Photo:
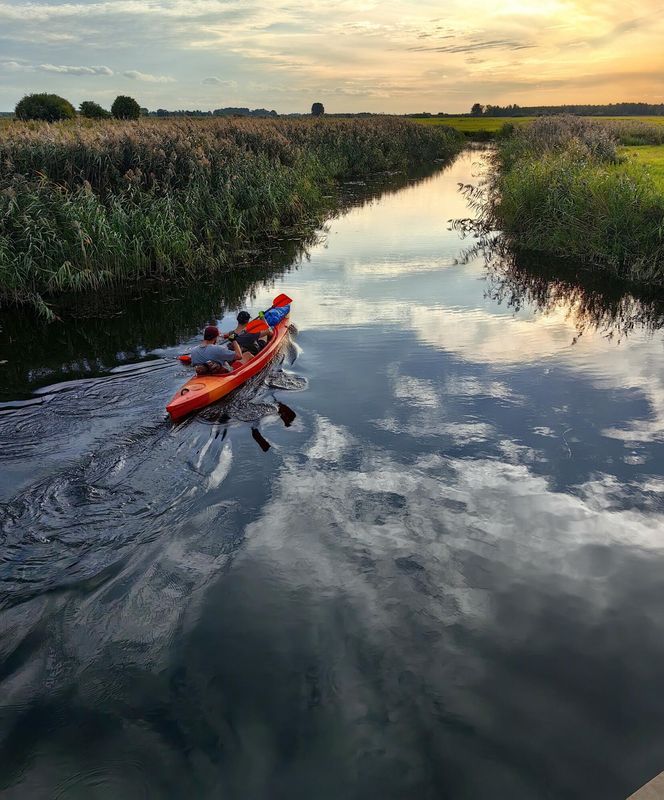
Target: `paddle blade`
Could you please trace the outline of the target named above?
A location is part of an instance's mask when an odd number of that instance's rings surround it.
[[[278,307],[289,305],[293,300],[285,294],[283,293],[274,298],[272,306],[273,308]]]
[[[268,324],[262,319],[255,319],[248,323],[245,329],[246,333],[256,333],[268,330],[269,328]]]
[[[186,364],[190,364],[191,362],[191,356],[188,354],[181,354],[183,355],[178,356],[178,358],[182,363]]]

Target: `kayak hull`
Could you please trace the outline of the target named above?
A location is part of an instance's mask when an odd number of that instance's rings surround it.
[[[233,362],[233,372],[214,375],[194,376],[178,390],[166,407],[167,412],[175,423],[191,413],[207,406],[219,400],[265,368],[279,350],[289,329],[289,318],[285,317],[274,329],[274,334],[272,338],[259,354],[243,365],[240,361]]]

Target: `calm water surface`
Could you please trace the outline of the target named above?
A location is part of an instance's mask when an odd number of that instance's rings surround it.
[[[446,221],[469,215],[456,183],[472,181],[478,155],[466,154],[445,171],[372,200],[331,222],[325,238],[281,276],[261,285],[239,276],[197,292],[132,301],[98,319],[51,326],[37,348],[26,317],[5,319],[0,416],[0,793],[3,798],[237,798],[242,800],[284,798],[511,798],[622,798],[664,768],[664,383],[661,317],[625,299],[603,305],[570,290],[536,292],[537,287],[487,277],[483,258],[461,259],[467,245]],[[173,357],[195,341],[199,327],[214,317],[227,327],[240,306],[260,309],[284,289],[295,299],[292,318],[297,328],[280,366],[227,403],[175,427],[164,419],[164,404],[188,375]]]

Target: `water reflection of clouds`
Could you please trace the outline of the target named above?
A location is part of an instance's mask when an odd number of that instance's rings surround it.
[[[664,513],[644,514],[622,503],[623,485],[612,476],[599,474],[578,487],[574,493],[553,491],[546,476],[532,474],[528,465],[502,462],[491,459],[455,459],[432,453],[415,458],[406,471],[394,453],[375,447],[365,448],[347,429],[319,417],[306,451],[307,461],[286,456],[273,503],[279,505],[274,517],[271,502],[263,509],[263,516],[272,520],[271,527],[289,512],[291,494],[297,494],[310,513],[326,516],[331,508],[348,508],[351,496],[357,492],[378,490],[393,493],[402,498],[395,514],[405,528],[413,526],[413,536],[407,538],[408,545],[432,544],[437,548],[454,548],[454,543],[478,541],[477,537],[467,536],[469,527],[482,532],[481,543],[508,549],[514,568],[542,559],[563,574],[578,574],[577,566],[570,570],[570,553],[589,544],[627,546],[645,550],[664,551],[664,541],[661,536]],[[352,515],[344,515],[347,536],[365,538],[380,550],[381,535],[356,524]],[[359,468],[345,471],[339,457],[351,448],[362,454]],[[267,535],[262,519],[251,524],[261,543]],[[661,481],[653,479],[648,485],[653,493],[658,490]],[[441,531],[448,535],[444,547],[441,541]]]
[[[366,710],[346,729],[358,747],[368,726],[375,746],[399,746],[405,758],[418,753],[410,738],[415,714],[417,731],[443,736],[478,755],[477,748],[513,747],[514,757],[525,748],[536,718],[556,719],[551,732],[589,730],[587,704],[569,702],[571,672],[563,663],[573,641],[576,663],[611,655],[614,670],[625,668],[609,637],[596,637],[612,619],[621,629],[654,609],[654,596],[642,594],[638,608],[625,602],[624,587],[632,580],[634,564],[648,557],[661,565],[664,547],[661,535],[664,516],[653,507],[648,514],[625,508],[619,497],[625,489],[612,477],[599,475],[572,494],[554,491],[546,478],[533,473],[529,466],[486,459],[449,459],[432,453],[404,463],[395,452],[353,441],[346,429],[319,417],[308,447],[309,460],[287,456],[270,501],[247,530],[247,547],[235,565],[242,575],[255,569],[271,577],[271,593],[290,597],[305,583],[312,598],[306,612],[307,626],[325,629],[324,656],[332,685],[346,707]],[[519,711],[520,723],[501,717],[494,690],[488,705],[478,701],[489,675],[500,666],[505,647],[523,651],[523,664],[508,667],[500,695],[508,706],[525,690],[532,699]],[[344,468],[343,454],[350,449],[361,459],[355,468]],[[473,732],[472,740],[463,737],[452,722],[460,717]],[[404,693],[400,676],[417,676],[418,688]],[[445,720],[436,717],[434,698],[445,707]],[[448,759],[460,758],[454,745],[444,748]],[[553,624],[559,614],[571,616],[566,626]],[[382,653],[380,666],[367,659],[368,653]],[[389,712],[392,725],[384,726],[374,722]],[[356,629],[350,639],[345,620],[352,617]],[[587,634],[570,639],[570,626]],[[550,654],[546,661],[537,662],[540,650]],[[266,634],[278,640],[279,629]],[[588,743],[576,742],[588,753]]]
[[[621,427],[609,425],[603,434],[629,443],[664,441],[664,374],[661,369],[661,348],[649,334],[637,332],[619,342],[610,340],[598,332],[588,331],[578,339],[573,317],[561,306],[546,314],[511,316],[481,308],[448,308],[443,305],[427,305],[415,300],[396,301],[374,296],[360,296],[353,292],[354,286],[334,287],[311,280],[307,284],[302,303],[298,304],[294,317],[301,329],[326,329],[338,327],[366,327],[368,318],[372,320],[372,336],[376,335],[375,326],[382,326],[383,333],[399,328],[412,333],[424,344],[444,352],[456,354],[470,363],[513,370],[533,365],[543,370],[544,380],[548,380],[546,369],[561,367],[585,381],[589,381],[601,392],[616,389],[640,393],[648,401],[648,415],[625,421]],[[488,394],[499,397],[510,389],[504,377]],[[424,401],[416,392],[413,396],[414,403],[420,404]],[[463,393],[464,389],[450,387],[453,393]]]
[[[458,267],[455,258],[450,256],[437,258],[413,259],[408,255],[396,256],[392,259],[353,262],[352,266],[346,262],[346,270],[353,276],[362,276],[372,278],[399,278],[422,273],[439,273],[441,269]]]

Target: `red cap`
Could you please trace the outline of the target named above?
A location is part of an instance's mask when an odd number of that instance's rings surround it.
[[[210,325],[205,328],[203,336],[204,340],[211,340],[217,338],[220,334],[219,330],[216,326]]]

